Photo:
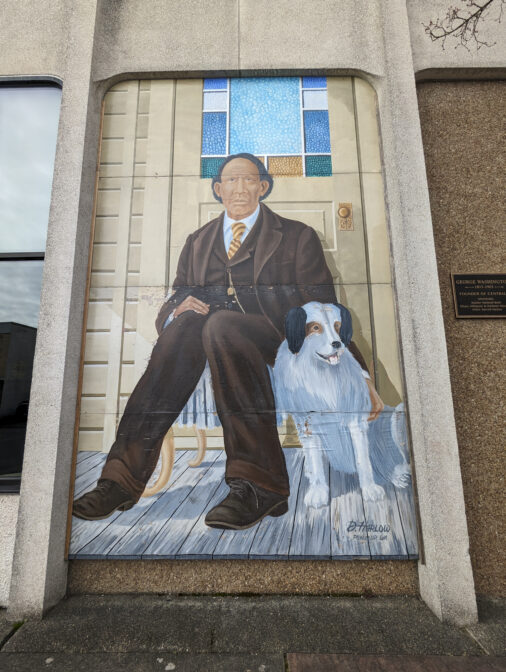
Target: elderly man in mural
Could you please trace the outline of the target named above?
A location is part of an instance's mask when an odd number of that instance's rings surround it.
[[[267,365],[273,365],[278,348],[284,337],[284,319],[289,310],[310,301],[336,302],[334,286],[317,233],[305,224],[278,216],[261,202],[272,190],[273,180],[261,162],[251,154],[237,154],[225,158],[212,185],[214,195],[225,206],[225,212],[188,237],[180,256],[173,294],[162,306],[156,322],[159,337],[146,370],[131,394],[97,487],[74,502],[74,515],[91,520],[105,518],[117,510],[126,510],[138,501],[156,465],[164,437],[190,397],[208,361],[210,368],[218,413],[223,428],[226,457],[226,479],[231,491],[223,501],[207,513],[206,522],[209,526],[227,529],[243,529],[254,525],[267,515],[280,516],[288,510],[289,480],[277,430],[274,398]],[[371,382],[361,355],[352,343],[350,349],[360,363],[368,383],[372,406],[370,419],[376,418],[384,406]]]

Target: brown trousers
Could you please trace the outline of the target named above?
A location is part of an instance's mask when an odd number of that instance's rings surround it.
[[[206,316],[187,310],[164,329],[154,347],[147,369],[132,392],[119,425],[116,438],[108,457],[100,478],[116,481],[138,500],[157,463],[164,436],[179,415],[194,389],[208,359],[218,414],[223,427],[226,456],[226,478],[242,478],[282,495],[289,495],[289,482],[284,458],[277,432],[275,405],[267,364],[273,365],[281,338],[266,318],[260,315],[221,310]]]

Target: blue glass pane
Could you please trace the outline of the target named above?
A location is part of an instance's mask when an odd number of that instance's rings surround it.
[[[227,89],[227,78],[205,78],[204,81],[204,90],[223,89]]]
[[[230,153],[247,152],[258,155],[271,154],[296,154],[302,152],[300,121],[300,96],[299,77],[267,78],[231,78],[230,101]]]
[[[302,84],[303,88],[327,88],[327,82],[326,77],[302,77]]]
[[[205,112],[203,118],[202,155],[222,155],[226,153],[226,128],[227,116],[225,112],[218,112],[210,113]]]
[[[330,156],[306,156],[305,161],[305,172],[307,177],[318,176],[332,176],[332,165]]]
[[[201,158],[201,178],[212,178],[219,173],[218,172],[220,166],[225,157],[214,157],[210,158]]]
[[[309,110],[304,112],[304,126],[305,148],[306,153],[323,153],[330,152],[330,144],[329,119],[327,110]]]

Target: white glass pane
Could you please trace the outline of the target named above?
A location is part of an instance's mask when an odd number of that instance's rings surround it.
[[[204,92],[204,111],[226,111],[227,107],[227,92]]]
[[[322,110],[328,108],[327,91],[303,91],[303,101],[305,109],[311,109]]]

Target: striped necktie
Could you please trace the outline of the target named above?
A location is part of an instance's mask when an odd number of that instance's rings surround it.
[[[241,246],[241,239],[247,226],[242,222],[234,222],[232,225],[233,238],[230,244],[228,251],[228,258],[231,259],[235,254]]]

